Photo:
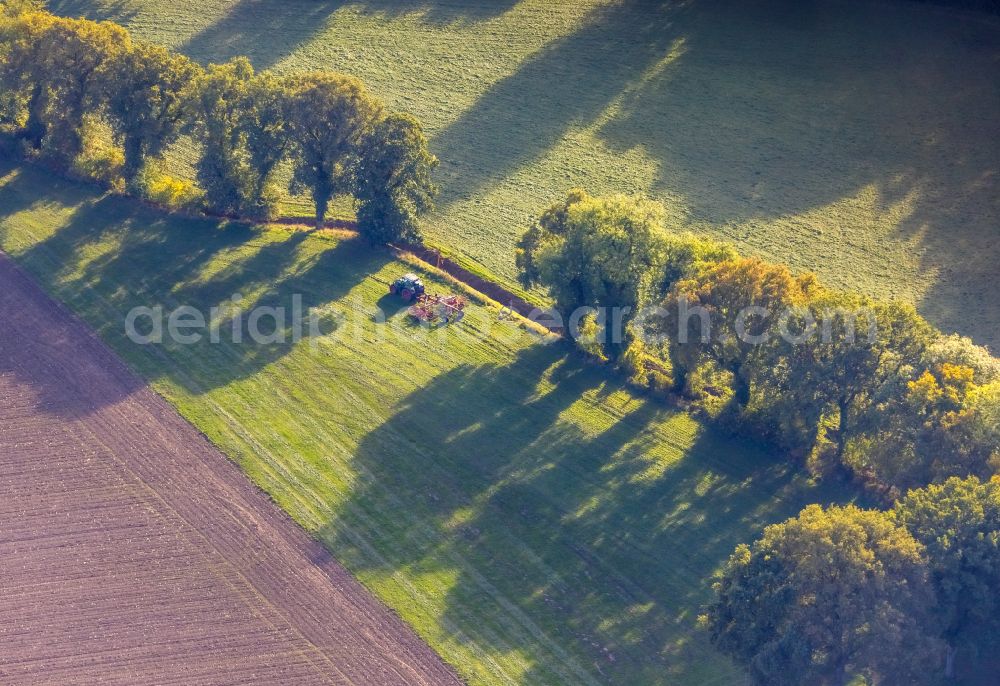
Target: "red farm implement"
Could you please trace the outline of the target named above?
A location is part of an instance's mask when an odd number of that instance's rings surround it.
[[[422,322],[438,322],[449,323],[461,321],[464,316],[464,309],[467,301],[462,297],[457,295],[433,295],[425,294],[418,297],[417,302],[407,310],[411,316]]]

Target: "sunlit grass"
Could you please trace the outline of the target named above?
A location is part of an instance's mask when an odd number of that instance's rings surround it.
[[[55,11],[121,20],[139,34],[208,61],[249,53],[257,66],[280,70],[336,69],[360,76],[393,107],[413,112],[426,124],[433,150],[442,158],[440,210],[427,220],[427,236],[476,272],[514,285],[513,242],[539,211],[575,185],[595,193],[640,192],[663,200],[677,225],[732,241],[744,251],[819,272],[827,283],[914,301],[934,323],[1000,346],[1000,312],[992,298],[1000,208],[1000,80],[1000,18],[913,2],[639,2],[635,0],[439,0],[358,0],[338,4],[304,0],[216,0],[166,3],[159,0],[53,0]],[[303,199],[287,199],[283,211],[307,213]],[[183,145],[172,158],[181,170],[193,150]]]
[[[809,485],[796,466],[758,445],[725,438],[685,415],[631,394],[605,369],[584,362],[561,345],[543,346],[521,330],[482,337],[495,313],[474,306],[466,320],[439,339],[404,324],[398,302],[384,294],[391,279],[410,268],[356,241],[165,216],[130,200],[99,196],[88,188],[57,180],[28,167],[0,172],[0,246],[95,328],[128,362],[340,560],[473,684],[739,684],[743,680],[695,627],[695,617],[709,596],[710,577],[735,545],[811,502],[841,499],[845,494]],[[231,302],[236,292],[252,303],[288,304],[293,293],[328,313],[323,330],[343,329],[335,343],[258,345],[222,336],[220,344],[137,346],[125,338],[123,320],[131,307],[192,305],[203,311]],[[390,336],[372,317],[383,306],[399,333]]]

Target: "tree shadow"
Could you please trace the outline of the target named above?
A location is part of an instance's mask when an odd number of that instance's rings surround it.
[[[46,4],[46,9],[54,14],[66,17],[79,18],[83,17],[95,21],[113,21],[119,24],[126,25],[131,21],[139,16],[139,12],[129,0],[105,0],[99,4],[89,0],[49,0]]]
[[[99,323],[98,333],[147,379],[166,379],[197,395],[253,375],[291,352],[299,343],[296,334],[308,335],[307,323],[297,324],[293,317],[296,296],[303,316],[311,308],[326,308],[391,259],[387,252],[372,250],[359,239],[343,239],[334,244],[321,240],[306,241],[306,232],[264,230],[239,223],[170,215],[131,199],[112,195],[97,196],[70,185],[63,194],[56,188],[44,201],[74,208],[63,224],[51,235],[15,255],[52,293],[89,321]],[[126,316],[136,307],[163,307],[163,321],[180,306],[193,307],[211,322],[212,308],[219,308],[220,336],[213,342],[205,329],[199,342],[187,343],[172,339],[166,328],[162,342],[143,345],[126,335]],[[39,171],[24,166],[23,173],[0,188],[0,231],[18,209],[15,199],[38,197]],[[284,322],[264,317],[258,329],[264,338],[249,337],[251,313],[264,306],[284,308]],[[327,334],[336,324],[331,316],[321,317],[321,333]],[[152,332],[150,320],[141,319],[136,328],[141,336]],[[243,296],[238,307],[229,308],[235,295]],[[239,338],[232,333],[234,325],[241,333]]]
[[[312,0],[238,0],[225,15],[178,46],[178,50],[203,63],[221,63],[238,56],[247,55],[256,69],[266,69],[272,67],[322,31],[328,18],[338,7],[338,3]]]
[[[682,56],[660,70],[628,81],[618,114],[599,129],[603,141],[617,153],[641,150],[658,162],[660,174],[651,191],[679,195],[694,221],[717,227],[796,215],[869,192],[875,213],[897,215],[895,234],[884,238],[914,244],[924,268],[936,281],[921,303],[923,314],[946,330],[958,330],[995,345],[1000,338],[1000,308],[990,307],[991,294],[981,286],[996,276],[995,243],[1000,234],[1000,82],[994,77],[1000,60],[1000,24],[985,16],[952,17],[943,25],[940,14],[925,7],[855,3],[849,6],[767,0],[752,2],[693,2],[677,19],[673,30],[683,38]],[[968,298],[976,297],[975,320],[967,314]],[[866,237],[849,236],[852,249]],[[805,227],[841,231],[846,226]]]
[[[197,283],[188,282],[174,287],[170,295],[172,302],[192,303],[203,308],[223,306],[237,294],[244,296],[240,309],[234,318],[226,317],[222,324],[221,342],[213,343],[206,338],[193,346],[190,354],[196,377],[179,368],[172,378],[192,393],[200,394],[252,376],[286,356],[298,347],[311,345],[305,339],[310,333],[307,322],[297,323],[293,317],[297,307],[303,315],[314,309],[318,310],[319,336],[336,332],[342,311],[330,312],[328,306],[341,300],[351,289],[384,267],[391,259],[387,251],[373,250],[362,239],[342,239],[332,246],[316,251],[315,244],[303,255],[307,243],[301,231],[283,240],[271,242],[223,271]],[[273,308],[284,312],[281,322],[265,317],[257,330],[265,337],[272,336],[275,341],[255,340],[246,333],[237,341],[230,332],[237,328],[242,332],[251,332],[250,322],[254,312],[263,308]]]
[[[659,172],[645,191],[677,197],[693,221],[806,269],[824,267],[823,251],[838,251],[829,272],[841,287],[857,274],[877,273],[868,287],[885,286],[898,267],[891,262],[899,255],[910,257],[924,294],[919,308],[935,325],[971,335],[995,348],[1000,344],[1000,310],[983,284],[992,282],[1000,216],[1000,125],[994,113],[1000,108],[1000,83],[994,78],[1000,59],[1000,35],[995,18],[971,13],[947,13],[915,3],[803,3],[790,0],[622,0],[594,10],[580,29],[545,46],[490,89],[456,121],[433,137],[432,149],[442,160],[439,176],[443,208],[485,192],[563,144],[572,128],[597,124],[597,136],[614,153],[640,152],[658,163]],[[319,34],[331,13],[346,7],[389,18],[420,13],[430,22],[478,21],[510,8],[511,2],[434,3],[417,0],[310,1],[240,0],[215,24],[190,40],[184,49],[200,59],[217,61],[246,52],[259,67],[269,67]],[[892,217],[896,230],[875,237],[848,223],[871,216]],[[603,178],[567,168],[565,184],[600,183]],[[755,222],[790,218],[786,229],[755,234]],[[831,204],[871,203],[839,221]],[[832,226],[815,226],[799,215],[818,209]],[[61,0],[54,6],[64,13],[90,8],[76,0]],[[886,253],[870,245],[885,240],[907,246]],[[827,237],[811,246],[808,235],[823,230]],[[812,249],[788,250],[788,240]]]
[[[758,448],[703,432],[673,444],[666,426],[679,416],[658,403],[633,398],[609,424],[596,413],[594,423],[568,419],[566,410],[586,396],[598,404],[601,392],[617,385],[604,369],[582,364],[577,356],[534,345],[507,365],[462,366],[439,376],[398,403],[388,420],[361,440],[352,464],[359,476],[349,497],[321,533],[322,540],[355,572],[386,578],[400,572],[421,577],[439,575],[445,580],[438,623],[451,639],[485,655],[521,655],[528,673],[512,677],[524,683],[673,683],[726,672],[725,659],[713,651],[695,629],[695,618],[709,594],[710,577],[738,543],[752,538],[764,525],[788,517],[816,499],[844,499],[846,493],[810,488],[797,474],[797,468]],[[539,378],[558,385],[539,389]]]
[[[582,28],[545,46],[521,65],[516,72],[496,83],[460,118],[432,138],[431,147],[443,163],[439,174],[442,190],[441,205],[463,200],[541,157],[562,138],[572,126],[593,123],[621,92],[621,85],[654,64],[666,54],[677,35],[673,25],[677,16],[685,11],[683,3],[664,0],[624,0],[593,10]]]
[[[342,8],[354,8],[386,20],[418,13],[426,22],[444,24],[482,21],[501,14],[514,5],[517,0],[487,1],[444,5],[423,0],[335,0],[319,2],[315,0],[239,0],[223,17],[187,40],[178,50],[202,62],[223,62],[236,56],[247,55],[257,69],[270,68],[292,54],[301,46],[323,32],[328,18]]]
[[[7,227],[7,219],[43,201],[38,197],[37,193],[31,192],[31,182],[26,182],[23,176],[23,164],[19,162],[0,155],[0,214],[0,238]],[[85,194],[80,194],[81,199]]]
[[[409,15],[419,15],[424,22],[437,24],[475,23],[488,20],[500,16],[516,5],[520,0],[470,0],[459,3],[444,3],[427,0],[343,0],[335,4],[341,7],[359,8],[366,13],[388,19]]]
[[[79,419],[110,405],[115,405],[145,386],[139,378],[129,373],[114,356],[96,340],[85,324],[73,317],[39,288],[24,271],[19,268],[4,254],[0,252],[0,318],[3,322],[0,332],[0,377],[10,376],[17,380],[14,385],[29,389],[25,395],[16,391],[6,400],[17,403],[19,395],[32,399],[33,411],[65,421]]]

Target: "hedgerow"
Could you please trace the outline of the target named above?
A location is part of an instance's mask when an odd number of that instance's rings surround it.
[[[816,474],[844,471],[880,488],[888,497],[953,476],[989,478],[1000,471],[1000,374],[997,359],[968,339],[940,333],[907,304],[874,299],[825,287],[812,273],[794,274],[786,266],[738,255],[731,246],[668,230],[655,203],[619,196],[598,199],[576,189],[542,215],[520,242],[517,258],[525,285],[546,287],[567,320],[573,311],[588,311],[572,333],[586,353],[616,362],[638,385],[662,394],[667,388],[725,426],[773,441],[801,458]],[[690,312],[704,312],[709,318],[707,337],[705,321]]]
[[[246,57],[204,68],[179,53],[136,39],[115,23],[56,17],[39,9],[36,2],[0,2],[0,125],[26,155],[61,170],[91,177],[104,185],[170,205],[200,208],[229,216],[265,218],[274,214],[274,170],[287,159],[293,170],[293,186],[312,195],[317,223],[322,225],[332,198],[353,195],[359,205],[358,229],[376,243],[420,240],[418,217],[432,208],[437,189],[430,176],[438,161],[429,153],[420,122],[411,117],[390,112],[356,78],[331,72],[314,72],[283,77],[254,71]],[[149,170],[183,133],[191,133],[201,148],[196,164],[197,189],[188,181],[161,178]],[[103,149],[90,139],[95,123],[112,137],[114,152]]]

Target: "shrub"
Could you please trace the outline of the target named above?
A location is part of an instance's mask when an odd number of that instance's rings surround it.
[[[124,192],[124,180],[123,176],[124,156],[120,148],[112,144],[111,133],[106,123],[96,117],[85,117],[82,129],[82,150],[74,162],[72,170],[75,175],[95,182],[108,189],[118,192]]]
[[[203,192],[191,181],[177,178],[163,172],[160,164],[146,164],[146,166],[139,177],[139,186],[143,197],[157,204],[170,209],[182,210],[200,209],[204,196]]]
[[[647,345],[638,337],[634,337],[626,348],[620,360],[620,367],[626,375],[630,384],[647,391],[658,397],[668,397],[674,388],[675,381],[670,358],[655,348]]]

